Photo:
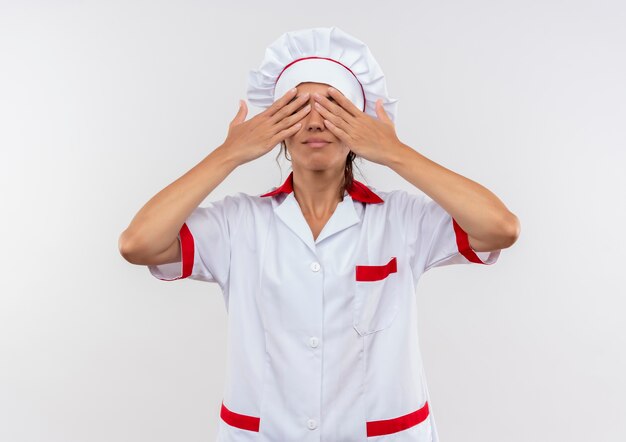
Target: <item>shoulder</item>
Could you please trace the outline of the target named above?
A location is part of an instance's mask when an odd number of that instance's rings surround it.
[[[242,192],[237,192],[235,193],[226,195],[221,198],[210,201],[205,204],[210,205],[219,205],[229,209],[247,209],[257,207],[261,207],[269,203],[269,198],[262,198],[257,195],[253,195]]]
[[[428,203],[429,198],[423,193],[418,191],[414,193],[402,189],[384,190],[380,190],[373,186],[366,186],[373,192],[377,194],[385,202],[382,204],[375,204],[372,206],[380,206],[381,209],[389,212],[398,211],[403,212],[409,208],[413,209],[422,207]]]
[[[229,224],[233,224],[238,220],[253,214],[256,208],[260,204],[256,197],[242,192],[238,192],[233,194],[229,194],[217,199],[207,200],[194,210],[192,216],[220,218],[226,220],[228,220]]]
[[[261,197],[260,194],[250,194],[242,192],[238,192],[225,196],[221,201],[228,215],[239,222],[243,220],[256,221],[261,221],[271,215],[273,204],[273,197]]]

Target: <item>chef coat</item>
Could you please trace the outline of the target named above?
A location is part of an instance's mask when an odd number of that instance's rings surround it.
[[[465,263],[494,264],[501,251],[477,252],[470,247],[467,234],[441,206],[424,194],[413,194],[402,190],[380,191],[355,180],[315,240],[293,193],[293,171],[281,186],[261,195],[234,194],[194,210],[179,231],[182,262],[147,266],[153,276],[168,281],[186,278],[217,283],[221,287],[228,315],[227,371],[219,419],[218,441],[357,442],[370,440],[436,442],[438,438],[418,343],[418,328],[415,290],[419,277],[430,268]]]

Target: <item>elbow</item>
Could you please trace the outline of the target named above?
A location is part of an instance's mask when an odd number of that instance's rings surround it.
[[[128,262],[134,264],[141,264],[141,249],[140,242],[134,237],[128,233],[128,230],[125,230],[120,236],[118,240],[118,248],[119,252],[124,259]]]
[[[503,231],[503,242],[506,247],[511,247],[517,240],[521,232],[521,225],[518,217],[510,211],[503,223],[502,233]]]

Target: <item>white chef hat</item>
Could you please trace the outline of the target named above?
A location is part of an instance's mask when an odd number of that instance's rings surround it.
[[[397,111],[397,100],[388,96],[384,74],[366,44],[334,26],[329,28],[319,27],[287,32],[276,40],[266,49],[264,58],[259,69],[250,71],[248,78],[247,98],[250,103],[261,108],[267,108],[292,88],[303,82],[313,82],[329,84],[338,90],[364,112],[377,118],[375,106],[377,100],[381,98],[386,113],[394,122]]]

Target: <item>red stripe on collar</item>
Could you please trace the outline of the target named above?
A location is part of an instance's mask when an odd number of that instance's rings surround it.
[[[347,190],[352,199],[366,203],[380,203],[384,202],[382,198],[368,188],[365,184],[353,179],[352,187]],[[272,191],[259,196],[263,197],[272,196],[282,193],[291,193],[293,190],[293,170],[283,184]]]

